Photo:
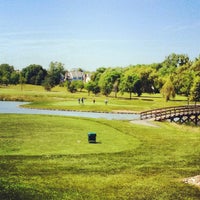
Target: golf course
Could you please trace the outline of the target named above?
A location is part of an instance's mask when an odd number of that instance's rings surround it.
[[[200,196],[200,186],[186,183],[183,179],[200,175],[200,127],[167,122],[150,122],[152,126],[136,123],[126,120],[109,120],[101,118],[76,117],[49,115],[17,114],[10,114],[0,113],[0,200],[40,200],[44,199],[59,200],[155,200],[198,200]],[[125,94],[115,98],[112,93],[108,98],[108,104],[104,104],[105,96],[101,95],[90,95],[85,91],[70,94],[65,88],[57,86],[49,92],[40,86],[24,85],[22,89],[20,85],[0,87],[0,100],[5,101],[19,101],[28,102],[22,107],[42,109],[99,112],[113,112],[139,113],[142,111],[160,107],[186,105],[187,101],[186,97],[179,96],[167,102],[160,94],[143,94],[139,97],[135,96],[131,99]],[[88,135],[91,131],[96,133],[96,143],[88,143]],[[76,99],[84,97],[84,104],[79,104]],[[95,99],[95,103],[91,100]]]

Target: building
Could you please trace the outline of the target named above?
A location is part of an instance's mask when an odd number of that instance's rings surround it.
[[[65,73],[65,80],[73,81],[78,80],[82,80],[80,81],[86,82],[90,81],[90,74],[83,72],[77,69],[73,69]]]

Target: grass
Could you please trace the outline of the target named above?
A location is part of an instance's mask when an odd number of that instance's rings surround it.
[[[200,189],[186,184],[181,181],[183,178],[195,175],[200,174],[200,138],[200,127],[192,127],[167,123],[157,123],[159,128],[136,125],[126,121],[80,118],[49,116],[22,115],[2,114],[0,117],[0,175],[0,199],[54,199],[58,200],[65,199],[110,200],[147,199],[180,200],[194,200],[199,199],[200,193]],[[97,144],[88,144],[87,139],[87,134],[90,130],[97,133]]]
[[[200,189],[182,182],[183,178],[200,174],[200,128],[168,123],[158,123],[158,128],[131,124],[127,121],[122,121],[55,116],[29,115],[0,114],[0,200],[15,199],[37,200],[46,199],[61,200],[65,199],[86,200],[127,200],[131,199],[138,200],[162,200],[194,200],[199,199]],[[71,94],[63,87],[56,87],[50,92],[46,92],[41,86],[24,85],[23,90],[18,86],[0,87],[0,100],[26,101],[31,103],[25,106],[35,108],[67,110],[76,110],[102,112],[130,111],[135,112],[161,107],[187,104],[186,97],[178,96],[173,100],[167,102],[158,94],[144,94],[140,97],[134,96],[131,101],[128,94],[123,95],[119,94],[117,99],[112,93],[108,98],[108,105],[104,104],[105,96],[88,96],[86,91]],[[97,144],[89,144],[87,140],[87,134],[92,131],[97,133]],[[78,103],[77,98],[85,97],[84,105]],[[96,104],[92,103],[93,98],[97,99]]]
[[[6,139],[2,140],[0,144],[1,144],[0,155],[49,155],[76,154],[99,153],[123,151],[129,149],[134,148],[138,146],[138,141],[133,138],[127,134],[124,134],[119,130],[113,126],[108,126],[108,124],[98,121],[82,118],[66,118],[54,116],[49,116],[45,117],[40,115],[34,118],[33,116],[29,115],[21,116],[19,119],[18,115],[12,116],[12,120],[10,120],[10,115],[0,115],[1,128],[0,132]],[[90,132],[98,132],[97,144],[93,145],[88,145],[87,134]]]
[[[108,98],[107,96],[108,101],[108,105],[105,105],[104,101],[106,97],[101,95],[96,95],[98,96],[92,95],[88,96],[88,93],[85,91],[74,93],[68,93],[65,87],[57,87],[53,88],[51,92],[45,91],[43,87],[39,86],[28,85],[24,85],[23,90],[21,90],[21,85],[12,86],[4,87],[0,88],[0,100],[7,100],[22,101],[33,102],[24,106],[28,107],[37,108],[67,110],[91,111],[98,112],[114,112],[118,111],[137,112],[162,107],[171,106],[186,105],[187,101],[185,97],[178,96],[173,100],[166,102],[164,98],[159,94],[154,94],[150,95],[148,94],[144,94],[140,97],[134,96],[130,101],[129,94],[123,94],[125,95],[118,94],[118,98],[114,98],[114,94],[111,94]],[[84,105],[78,103],[78,98],[82,98],[80,97],[85,97]],[[91,101],[95,98],[96,102],[95,104]]]

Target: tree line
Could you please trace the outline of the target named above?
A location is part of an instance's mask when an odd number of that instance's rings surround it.
[[[59,85],[66,86],[70,92],[76,92],[84,88],[90,93],[96,94],[101,93],[106,96],[109,96],[113,91],[116,98],[119,91],[121,94],[128,93],[131,100],[133,94],[140,96],[144,93],[161,93],[165,97],[166,101],[173,97],[177,94],[186,96],[188,100],[200,101],[200,56],[191,61],[187,55],[183,54],[178,54],[172,53],[166,57],[164,61],[160,63],[146,64],[130,65],[126,67],[101,67],[90,73],[92,78],[89,82],[85,83],[79,80],[72,80],[64,79],[66,71],[63,64],[59,62],[51,62],[47,70],[40,65],[33,64],[24,68],[20,71],[16,71],[13,66],[6,64],[0,64],[0,85],[17,84],[25,84],[42,85],[46,90],[50,91],[54,86]],[[78,70],[82,71],[84,70],[80,69]]]

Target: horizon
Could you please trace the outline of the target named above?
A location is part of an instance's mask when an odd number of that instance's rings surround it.
[[[87,71],[93,71],[100,67],[125,67],[130,65],[160,63],[169,55],[173,53],[180,54],[187,54],[191,61],[200,54],[199,48],[200,46],[199,36],[200,32],[200,14],[198,9],[200,6],[200,2],[193,0],[171,0],[167,1],[157,0],[89,0],[29,0],[0,0],[0,6],[1,10],[0,17],[0,63],[7,63],[16,69],[20,70],[32,64],[37,64],[47,69],[49,66],[50,62],[59,62],[63,63],[66,69],[81,68]]]

